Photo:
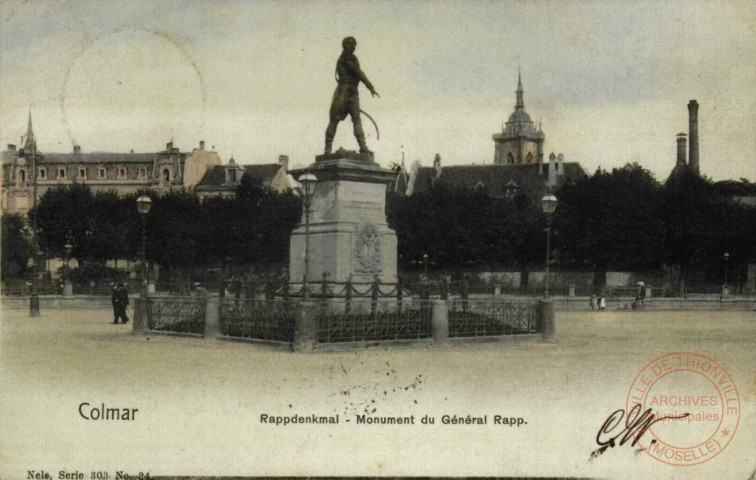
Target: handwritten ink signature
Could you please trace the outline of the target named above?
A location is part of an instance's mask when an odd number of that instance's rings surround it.
[[[606,419],[598,433],[596,438],[597,444],[602,446],[590,454],[590,461],[603,454],[607,449],[623,445],[632,439],[631,447],[636,445],[641,438],[652,425],[662,420],[685,418],[691,414],[687,413],[677,416],[666,416],[658,417],[653,413],[650,407],[641,414],[641,404],[635,404],[627,414],[624,424],[624,428],[614,435],[616,429],[623,423],[622,421],[625,416],[625,411],[621,409],[615,411]],[[653,445],[657,441],[652,439],[651,444]],[[642,448],[635,453],[642,452]]]

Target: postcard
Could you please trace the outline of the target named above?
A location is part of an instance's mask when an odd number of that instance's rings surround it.
[[[151,478],[370,477],[745,479],[756,476],[756,255],[755,30],[756,7],[750,2],[338,1],[8,2],[0,6],[0,131],[2,135],[2,294],[0,304],[0,478],[31,480],[143,480]]]

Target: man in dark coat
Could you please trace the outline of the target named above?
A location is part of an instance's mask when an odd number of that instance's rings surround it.
[[[360,81],[368,88],[373,96],[380,96],[360,67],[358,59],[354,54],[357,43],[353,37],[347,37],[342,41],[343,51],[337,62],[336,73],[338,85],[334,93],[329,113],[330,121],[325,134],[325,154],[331,154],[332,144],[339,122],[345,119],[347,115],[351,116],[355,135],[362,153],[370,153],[365,141],[365,135],[361,123],[358,87]]]
[[[123,283],[119,283],[117,287],[114,290],[112,296],[112,302],[114,310],[114,314],[115,318],[113,323],[117,324],[120,318],[125,325],[129,320],[126,311],[129,302],[128,293]]]

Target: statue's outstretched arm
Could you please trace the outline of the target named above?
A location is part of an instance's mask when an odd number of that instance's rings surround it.
[[[380,96],[373,86],[372,84],[363,71],[358,69],[359,71],[359,77],[361,80],[370,91],[373,96],[378,96],[380,99]]]
[[[361,69],[358,62],[355,58],[353,61],[348,61],[346,64],[351,71],[358,76],[364,85],[370,90],[372,95],[380,97],[380,96],[366,75]]]

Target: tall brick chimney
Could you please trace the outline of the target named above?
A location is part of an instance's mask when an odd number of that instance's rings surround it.
[[[677,143],[677,165],[682,166],[686,166],[686,141],[687,141],[685,133],[680,133],[676,135]]]
[[[289,156],[287,155],[279,155],[279,164],[283,167],[286,172],[288,172],[289,164]]]
[[[688,105],[689,115],[689,165],[692,170],[697,173],[699,172],[699,149],[698,126],[698,104],[696,100],[691,100]]]

